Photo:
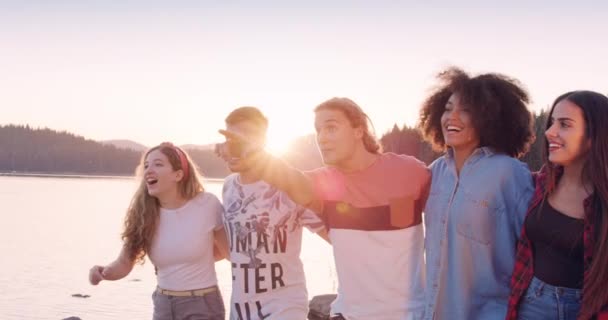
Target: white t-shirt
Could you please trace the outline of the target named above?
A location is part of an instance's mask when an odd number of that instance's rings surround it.
[[[314,213],[296,204],[284,193],[262,181],[249,184],[241,184],[237,173],[225,179],[223,194],[223,201],[225,209],[224,222],[230,245],[230,256],[233,278],[230,319],[239,320],[275,320],[291,319],[295,320],[306,319],[308,308],[308,298],[302,262],[299,258],[301,247],[303,225],[315,233],[323,228],[323,223]]]
[[[217,284],[217,280],[214,266],[216,261],[213,256],[214,230],[222,228],[221,218],[223,214],[223,208],[217,197],[212,194],[205,192],[199,194],[179,209],[167,209],[161,208],[159,224],[149,252],[149,258],[157,269],[157,276],[158,286],[164,289],[180,291],[206,288]]]

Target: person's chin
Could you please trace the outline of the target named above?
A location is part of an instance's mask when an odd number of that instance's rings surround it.
[[[550,153],[547,160],[553,164],[555,165],[559,165],[563,166],[567,164],[569,162],[567,161],[558,155],[557,155]]]
[[[447,147],[453,147],[451,148],[458,147],[459,143],[460,142],[456,139],[450,138],[446,138],[445,141],[445,145],[449,146]]]
[[[466,145],[467,144],[462,141],[454,139],[453,139],[451,140],[446,141],[446,144],[447,146],[452,148],[453,149],[459,149]]]
[[[323,163],[326,165],[331,166],[336,164],[336,162],[334,158],[332,157],[323,157]]]
[[[229,170],[234,173],[239,173],[245,171],[245,167],[239,164],[235,164],[237,165],[231,165],[229,166]]]

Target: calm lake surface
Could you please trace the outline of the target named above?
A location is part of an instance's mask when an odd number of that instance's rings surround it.
[[[88,319],[152,319],[152,308],[151,295],[156,285],[156,281],[152,265],[148,261],[142,266],[137,266],[125,279],[113,282],[105,281],[96,287],[88,284],[88,269],[95,264],[106,264],[114,260],[121,248],[120,234],[125,211],[137,185],[135,179],[17,177],[0,176],[0,202],[2,206],[2,225],[0,235],[0,251],[3,255],[0,271],[0,320],[20,319],[61,319],[72,316]],[[320,238],[305,230],[301,257],[304,263],[310,299],[316,295],[336,292],[337,284],[331,247]],[[219,283],[227,307],[231,289],[231,269],[227,260],[216,264]],[[221,198],[221,181],[205,181],[206,190]],[[91,295],[88,299],[72,297],[73,294]]]

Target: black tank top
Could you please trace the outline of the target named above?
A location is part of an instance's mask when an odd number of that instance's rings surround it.
[[[534,275],[544,282],[554,286],[573,288],[582,288],[584,271],[584,244],[583,240],[584,226],[584,220],[570,217],[556,210],[545,200],[526,218],[525,225],[527,235],[532,244],[534,264]]]

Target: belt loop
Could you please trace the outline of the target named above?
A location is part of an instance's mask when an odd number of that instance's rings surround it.
[[[535,294],[536,292],[536,297],[538,297],[542,294],[544,287],[545,283],[541,281],[538,282],[539,284],[535,291],[536,291]]]

